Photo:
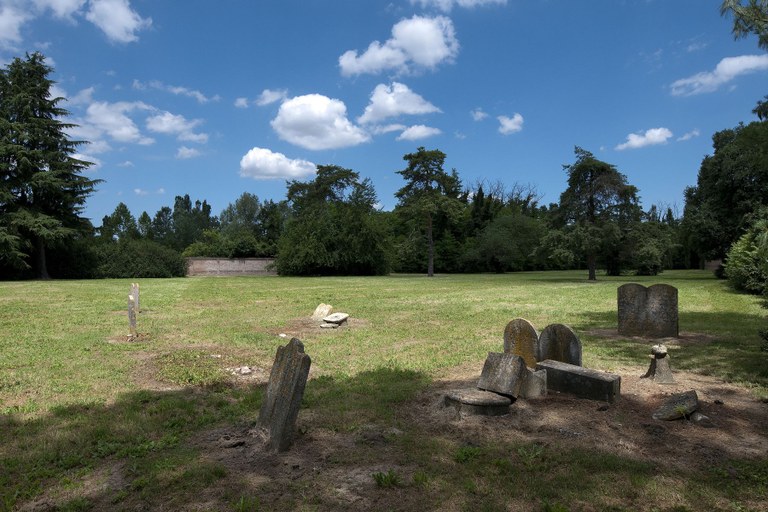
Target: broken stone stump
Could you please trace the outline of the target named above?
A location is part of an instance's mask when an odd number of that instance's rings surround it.
[[[522,318],[516,318],[509,322],[505,328],[504,333],[504,352],[514,354],[522,357],[527,367],[534,368],[539,358],[539,334],[531,322]]]
[[[563,324],[551,324],[544,329],[539,338],[539,361],[549,360],[553,360],[578,366],[582,366],[582,346],[579,339],[571,328]]]
[[[571,364],[553,360],[545,360],[537,364],[537,370],[546,370],[547,390],[552,391],[566,392],[582,398],[612,402],[618,399],[620,395],[621,376],[586,368]]]
[[[325,317],[331,314],[333,310],[332,306],[328,304],[320,303],[317,307],[311,317],[313,321],[314,320],[320,321]]]
[[[698,410],[699,406],[698,397],[695,390],[691,390],[686,392],[672,395],[653,413],[652,419],[668,421],[675,420],[688,417]]]
[[[547,374],[546,370],[539,370],[537,371],[530,368],[526,368],[519,396],[520,398],[529,399],[542,398],[547,396]]]
[[[292,444],[295,431],[296,422],[312,359],[304,351],[304,346],[298,338],[292,338],[289,343],[278,348],[274,363],[270,375],[265,397],[259,415],[258,424],[267,431],[267,448],[279,451],[286,451]]]
[[[495,393],[476,389],[461,389],[448,392],[445,396],[444,401],[444,407],[454,407],[459,416],[468,415],[498,416],[508,414],[512,400],[509,398]]]
[[[496,353],[490,352],[485,362],[477,387],[482,390],[491,392],[503,395],[512,399],[516,399],[519,394],[525,375],[526,366],[524,360],[519,356],[509,353]]]
[[[135,299],[133,295],[129,294],[128,297],[128,310],[129,334],[132,339],[138,336],[137,327],[136,312],[137,308]]]
[[[648,371],[640,378],[649,378],[659,384],[670,384],[674,383],[674,380],[669,362],[668,350],[666,346],[662,344],[654,345],[651,349],[651,362]]]

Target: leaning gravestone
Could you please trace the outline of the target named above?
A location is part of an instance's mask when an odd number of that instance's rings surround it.
[[[267,448],[279,451],[286,451],[292,443],[295,430],[295,425],[304,391],[312,359],[304,351],[304,347],[300,339],[294,338],[286,345],[278,348],[274,364],[271,371],[265,398],[261,408],[258,421],[259,425],[268,432]]]
[[[678,290],[674,287],[664,284],[656,284],[647,288],[639,284],[633,283],[628,283],[618,288],[617,294],[618,312],[618,334],[630,336],[641,336],[653,338],[674,337],[679,336],[678,295]]]
[[[311,317],[314,320],[321,320],[332,313],[333,307],[328,304],[320,303],[316,308]]]
[[[523,381],[526,376],[526,367],[525,363],[521,357],[510,353],[488,353],[477,387],[482,390],[497,393],[515,400],[520,392]]]
[[[578,366],[582,366],[582,346],[579,339],[571,328],[563,324],[551,324],[544,329],[539,338],[539,360],[553,360]]]
[[[141,312],[140,303],[140,299],[139,292],[140,294],[139,284],[137,283],[132,283],[131,286],[131,294],[134,298],[136,312],[139,313]]]
[[[514,354],[522,357],[527,367],[534,368],[539,360],[539,335],[532,323],[525,319],[521,318],[516,318],[508,323],[504,331],[504,352]]]

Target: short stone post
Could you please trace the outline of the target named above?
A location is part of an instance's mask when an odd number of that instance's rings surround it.
[[[139,284],[137,283],[132,283],[131,286],[131,294],[134,298],[136,312],[139,313],[141,312],[140,304],[139,291]]]
[[[271,371],[266,393],[260,412],[258,420],[259,425],[268,432],[267,447],[279,451],[285,451],[292,445],[295,430],[295,426],[311,363],[311,359],[304,351],[304,347],[300,339],[294,338],[286,345],[278,348],[274,363]]]
[[[651,349],[651,362],[648,371],[640,378],[649,378],[660,384],[670,384],[674,383],[674,380],[669,362],[668,350],[666,346],[662,344],[654,345]]]
[[[128,294],[128,313],[129,329],[131,339],[138,337],[137,327],[136,314],[136,302],[135,298],[132,294]]]

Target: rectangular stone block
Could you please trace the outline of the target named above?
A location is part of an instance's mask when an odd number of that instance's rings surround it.
[[[547,374],[545,370],[539,370],[535,371],[530,368],[526,368],[522,386],[520,390],[520,398],[529,399],[542,398],[547,396]]]
[[[490,352],[486,360],[477,387],[482,390],[494,392],[514,399],[518,397],[525,374],[526,367],[523,359],[519,356],[509,353],[494,353]]]
[[[545,360],[537,364],[537,370],[547,370],[547,390],[565,392],[583,398],[613,402],[619,398],[620,392],[621,377],[617,375],[586,368],[553,360]]]

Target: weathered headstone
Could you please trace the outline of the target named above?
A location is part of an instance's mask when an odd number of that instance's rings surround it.
[[[557,391],[569,393],[582,398],[612,402],[619,398],[620,392],[621,377],[617,375],[586,368],[554,360],[545,360],[537,363],[537,369],[546,370],[547,388],[551,391]]]
[[[674,379],[672,373],[670,365],[670,359],[668,355],[668,348],[664,345],[660,344],[658,345],[654,345],[651,349],[651,362],[648,371],[640,378],[649,378],[660,384],[670,384],[674,383]]]
[[[317,307],[311,317],[314,320],[321,320],[332,313],[333,307],[328,304],[321,303]]]
[[[618,330],[619,334],[630,336],[641,336],[653,338],[674,337],[679,336],[678,295],[678,291],[675,287],[664,284],[656,284],[647,288],[639,284],[633,283],[628,283],[618,288],[617,292],[618,314]]]
[[[260,426],[266,429],[268,436],[267,447],[279,451],[286,451],[292,443],[295,430],[295,426],[311,363],[311,359],[304,351],[304,347],[300,339],[294,338],[286,345],[278,348],[274,363],[271,371],[266,393],[260,412],[258,422]]]
[[[522,318],[516,318],[508,323],[504,331],[504,352],[514,354],[522,357],[527,367],[534,368],[539,358],[539,334],[531,322]]]
[[[477,387],[482,390],[492,392],[516,399],[519,394],[525,375],[526,368],[525,363],[521,357],[510,353],[489,353],[484,365],[482,371]]]
[[[138,336],[137,328],[136,311],[136,304],[134,296],[129,294],[128,297],[128,310],[129,334],[132,339]]]
[[[662,404],[653,414],[653,419],[669,421],[684,418],[689,416],[699,409],[698,395],[694,389],[686,392],[673,395]]]
[[[554,360],[578,366],[582,366],[582,346],[579,339],[571,328],[563,324],[551,324],[544,329],[539,338],[539,360]]]

